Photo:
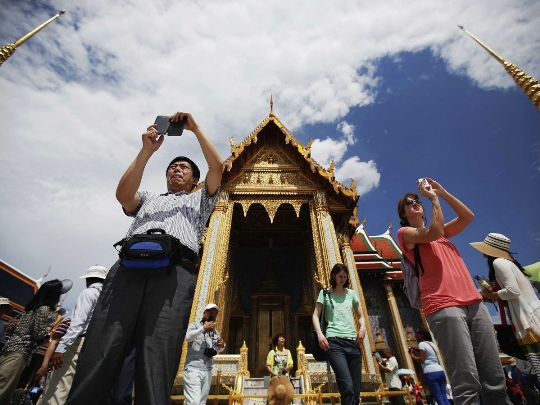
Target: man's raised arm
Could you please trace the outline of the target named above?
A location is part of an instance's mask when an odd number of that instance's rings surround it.
[[[116,194],[117,199],[125,210],[130,213],[134,213],[139,205],[140,201],[139,196],[137,192],[140,186],[145,167],[148,161],[155,151],[159,149],[164,140],[164,136],[158,136],[155,124],[148,127],[146,132],[142,136],[142,140],[143,146],[135,159],[128,168],[121,178],[117,187]]]

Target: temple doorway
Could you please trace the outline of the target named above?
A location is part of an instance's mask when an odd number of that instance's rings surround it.
[[[272,348],[272,337],[281,332],[287,337],[286,346],[295,360],[297,343],[301,339],[304,345],[309,331],[312,307],[311,288],[313,281],[313,258],[312,235],[308,204],[303,204],[298,215],[291,205],[284,204],[278,209],[272,222],[264,208],[259,204],[253,204],[245,216],[240,204],[235,204],[231,227],[230,262],[230,275],[233,285],[233,293],[230,299],[229,340],[233,354],[238,351],[244,340],[250,349],[249,368],[252,377],[262,377],[268,374],[266,367],[266,360],[268,353]]]

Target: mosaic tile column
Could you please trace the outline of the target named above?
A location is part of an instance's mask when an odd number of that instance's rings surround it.
[[[325,193],[322,191],[318,191],[314,194],[314,198],[310,205],[310,212],[314,242],[314,246],[317,262],[317,271],[319,282],[325,286],[329,286],[329,274],[334,264],[342,262],[341,258],[335,230],[329,211]]]
[[[210,218],[209,225],[202,242],[204,248],[198,275],[196,288],[190,318],[190,323],[194,322],[202,318],[204,309],[208,302],[220,301],[216,294],[226,280],[225,276],[233,208],[233,202],[229,202],[229,194],[225,191],[221,191],[219,199]],[[179,370],[177,377],[181,374],[185,360],[187,349],[187,343],[184,342]],[[217,319],[216,329],[222,332],[223,320],[226,315],[222,313]]]
[[[366,335],[367,339],[364,339],[363,361],[365,369],[372,374],[377,374],[373,358],[371,354],[375,349],[371,327],[368,316],[368,313],[361,284],[356,268],[353,251],[350,246],[350,239],[348,235],[342,234],[339,239],[342,251],[342,255],[350,273],[350,288],[356,292],[360,300],[360,306],[365,319],[366,329]],[[357,323],[357,328],[360,326]]]
[[[404,328],[396,301],[391,284],[383,284],[386,292],[393,323],[395,325],[398,343],[400,346],[400,350],[403,355],[404,363],[405,361],[404,368],[408,368],[414,370],[414,366],[413,361],[410,355],[408,354],[407,339]],[[394,352],[395,352],[397,348],[394,348]]]

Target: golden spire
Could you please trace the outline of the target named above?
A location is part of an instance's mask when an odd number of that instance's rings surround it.
[[[518,67],[516,65],[506,61],[462,26],[457,26],[467,34],[480,45],[498,61],[503,65],[508,74],[512,77],[515,82],[526,94],[540,112],[540,83],[534,78],[523,71]]]
[[[271,92],[270,99],[270,112],[269,116],[272,117],[274,117],[275,116],[273,112],[273,99],[272,94]]]
[[[14,53],[18,46],[22,44],[32,37],[42,29],[53,21],[61,15],[65,13],[65,8],[57,14],[25,35],[14,42],[6,45],[0,49],[0,66]]]

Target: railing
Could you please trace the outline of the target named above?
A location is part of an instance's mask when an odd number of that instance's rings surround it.
[[[245,399],[248,399],[263,404],[267,403],[267,395],[242,395],[231,390],[228,395],[221,395],[217,394],[208,396],[207,403],[213,403],[213,405],[217,405],[219,401],[227,401],[228,405],[242,405]],[[304,404],[313,405],[318,404],[323,405],[323,399],[329,399],[333,405],[340,400],[340,393],[323,393],[319,390],[318,392],[305,394],[295,394],[294,398],[303,400]],[[415,403],[409,391],[377,391],[373,392],[361,392],[360,395],[363,403],[365,399],[374,399],[377,405],[382,405],[382,398],[386,397],[402,395],[407,396],[410,405],[414,405]],[[176,395],[171,397],[171,403],[178,404],[184,404],[185,399],[183,395]],[[217,392],[220,387],[216,387]]]

